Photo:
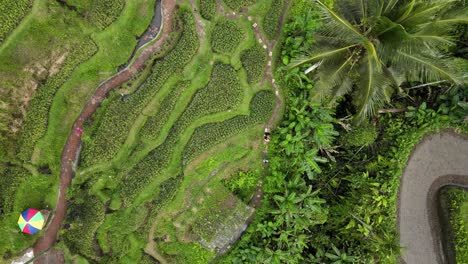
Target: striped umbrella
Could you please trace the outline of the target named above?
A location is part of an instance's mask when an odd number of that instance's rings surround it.
[[[18,221],[18,224],[22,232],[24,233],[33,235],[41,230],[44,224],[44,218],[41,212],[38,210],[31,208],[30,208],[21,213],[21,214]]]

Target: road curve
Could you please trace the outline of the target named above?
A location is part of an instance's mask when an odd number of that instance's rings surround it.
[[[110,91],[116,87],[127,81],[146,66],[146,61],[155,53],[161,49],[172,29],[172,21],[175,8],[175,0],[163,0],[162,11],[164,15],[163,22],[163,30],[159,39],[152,44],[145,48],[132,64],[101,84],[97,89],[95,93],[90,99],[74,123],[71,131],[63,150],[61,160],[61,166],[59,190],[56,207],[50,223],[45,231],[43,236],[38,239],[34,245],[34,256],[37,256],[52,247],[55,243],[62,223],[66,215],[67,206],[66,193],[68,188],[71,184],[72,178],[74,172],[73,167],[81,145],[81,133],[77,132],[83,125],[88,118],[90,118]],[[45,260],[44,258],[39,258],[33,263],[51,263],[56,261]]]
[[[402,255],[400,262],[406,264],[440,264],[447,263],[441,244],[441,233],[437,212],[437,200],[438,192],[443,186],[452,185],[464,186],[468,184],[468,137],[450,131],[425,137],[412,152],[402,176],[398,197],[398,218],[397,223],[400,236],[400,244],[403,248]]]

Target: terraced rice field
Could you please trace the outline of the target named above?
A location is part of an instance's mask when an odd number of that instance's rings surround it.
[[[10,151],[16,158],[7,163],[6,172],[14,177],[1,185],[5,193],[16,198],[2,201],[3,222],[9,227],[0,230],[12,240],[22,240],[22,234],[12,233],[11,220],[25,205],[51,209],[53,217],[45,231],[19,244],[0,246],[0,252],[6,258],[14,257],[40,237],[34,248],[39,261],[46,263],[58,255],[62,258],[81,262],[122,263],[206,263],[236,240],[255,211],[254,205],[248,201],[260,191],[265,146],[263,140],[264,131],[274,125],[281,107],[278,88],[274,82],[272,70],[273,50],[278,39],[267,41],[259,25],[269,1],[260,1],[256,4],[239,2],[240,13],[230,9],[231,2],[214,1],[209,6],[193,1],[162,1],[163,24],[159,28],[149,24],[152,12],[158,12],[154,1],[122,1],[122,5],[112,5],[113,10],[106,10],[106,1],[97,6],[70,0],[51,4],[37,0],[34,4],[38,10],[51,12],[55,7],[58,18],[70,13],[75,17],[74,26],[81,25],[84,16],[88,21],[78,48],[63,47],[64,58],[56,73],[45,76],[31,102],[26,104],[22,130],[11,137],[19,143]],[[140,46],[141,40],[128,40],[123,47],[112,47],[109,42],[120,37],[112,34],[131,25],[135,29],[130,35],[142,35],[148,25],[161,32],[148,45]],[[241,195],[235,194],[229,179],[249,174],[249,190]],[[23,30],[32,30],[26,19],[18,28],[18,42]],[[140,12],[148,12],[142,21],[131,22]],[[31,201],[28,205],[19,203],[27,194]],[[129,37],[127,32],[122,32],[121,38]],[[9,55],[7,46],[2,54]],[[32,12],[30,20],[36,19]]]

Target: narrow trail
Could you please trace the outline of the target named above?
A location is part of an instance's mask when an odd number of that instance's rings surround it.
[[[144,250],[148,254],[150,255],[158,261],[163,264],[167,264],[168,262],[163,255],[157,249],[157,244],[154,239],[154,231],[158,223],[156,219],[155,219],[151,226],[148,236],[148,241]],[[192,8],[192,13],[195,19],[197,32],[201,44],[205,40],[205,25],[198,12],[197,11],[197,6],[195,0],[189,0]]]
[[[263,47],[266,50],[268,59],[267,65],[264,72],[262,83],[270,83],[274,89],[276,99],[274,112],[268,121],[265,125],[265,133],[270,133],[271,129],[281,110],[282,104],[279,88],[274,79],[273,66],[273,52],[281,36],[282,28],[285,21],[285,16],[290,4],[290,0],[286,0],[280,18],[277,36],[272,40],[268,40],[260,29],[259,21],[253,21],[253,29],[256,39]],[[264,149],[262,152],[263,164],[263,170],[259,181],[258,181],[256,190],[249,202],[248,206],[257,209],[261,206],[264,194],[263,189],[263,181],[268,169],[268,148],[269,140],[265,140]],[[228,252],[231,247],[241,236],[248,226],[253,220],[255,216],[254,212],[245,222],[242,228],[229,243],[218,251],[218,255],[222,255]],[[240,13],[232,12],[226,12],[218,0],[217,10],[223,12],[228,17],[232,19],[238,19],[239,15],[245,15],[249,9],[242,9]],[[252,17],[248,17],[248,21],[252,21]]]
[[[166,259],[156,250],[156,243],[154,239],[154,233],[156,226],[156,220],[151,227],[148,236],[148,242],[144,250],[145,252],[146,253],[150,255],[154,258],[160,263],[162,264],[166,264],[168,263]]]
[[[75,161],[79,153],[81,142],[81,133],[76,132],[83,128],[84,122],[90,118],[94,113],[110,91],[127,81],[146,66],[145,63],[155,53],[161,49],[172,29],[172,23],[173,15],[176,5],[176,0],[163,0],[162,8],[163,18],[162,31],[158,40],[144,49],[139,56],[135,59],[133,63],[112,77],[100,84],[95,93],[88,102],[75,122],[63,150],[61,160],[61,167],[59,191],[55,210],[50,222],[42,237],[39,238],[34,245],[34,255],[36,256],[49,249],[55,244],[59,230],[66,215],[67,205],[66,192],[71,183],[74,172]],[[41,258],[34,263],[57,263]]]
[[[258,21],[254,22],[253,30],[257,41],[262,44],[267,54],[268,62],[263,75],[262,83],[270,83],[274,89],[276,99],[274,112],[268,121],[265,125],[265,133],[269,133],[273,124],[277,118],[281,110],[282,102],[279,91],[279,88],[274,79],[272,62],[273,56],[273,51],[281,35],[282,27],[284,22],[285,14],[288,8],[290,0],[286,0],[285,3],[285,7],[280,17],[280,20],[277,37],[273,40],[268,40],[260,29]],[[264,161],[262,173],[255,192],[248,204],[252,208],[256,209],[260,207],[263,197],[263,180],[267,171],[267,162]],[[152,226],[148,238],[148,242],[144,252],[149,254],[162,263],[167,263],[167,261],[161,253],[157,251],[153,235],[157,222],[155,221]],[[198,12],[195,0],[189,0],[191,5],[193,14],[195,18],[196,22],[197,31],[199,35],[200,42],[204,41],[205,35],[205,25]],[[218,254],[221,255],[227,252],[233,243],[238,240],[247,227],[253,220],[254,215],[253,213],[245,222],[243,228],[239,230],[232,241],[224,247],[218,250]],[[218,0],[217,3],[217,12],[224,15],[229,18],[234,19],[239,19],[239,15],[246,15],[248,9],[243,9],[240,13],[234,12],[227,12]],[[265,147],[262,152],[263,160],[267,161],[268,145],[268,141],[265,141]]]
[[[468,186],[468,137],[450,131],[429,136],[416,146],[412,153],[402,176],[398,197],[397,220],[398,229],[400,234],[400,245],[404,248],[400,262],[410,264],[414,263],[437,264],[448,263],[447,253],[443,249],[442,231],[438,214],[438,197],[439,191],[443,186],[454,185],[464,187]]]

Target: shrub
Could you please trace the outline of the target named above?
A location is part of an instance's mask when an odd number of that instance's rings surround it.
[[[153,150],[141,161],[127,173],[122,176],[119,189],[122,200],[124,206],[128,206],[139,193],[150,183],[152,178],[160,174],[169,164],[173,150],[173,146],[168,144],[166,142]]]
[[[64,229],[63,236],[64,241],[71,253],[81,255],[91,259],[96,259],[96,253],[94,247],[95,234],[100,225],[104,222],[105,214],[105,209],[98,197],[92,196],[86,196],[78,203],[74,203],[69,207],[66,224],[69,225],[69,229]]]
[[[159,134],[162,128],[167,121],[174,109],[178,99],[185,90],[189,86],[190,82],[186,81],[181,81],[176,84],[173,89],[164,99],[160,105],[157,113],[153,116],[149,117],[143,127],[140,131],[140,135],[145,138],[151,139],[155,139]]]
[[[454,233],[454,240],[455,254],[457,263],[464,263],[463,261],[468,260],[468,224],[465,219],[468,217],[466,208],[468,208],[468,192],[462,189],[452,188],[447,191],[447,197],[449,201],[449,218],[450,224]]]
[[[274,39],[277,35],[279,33],[280,19],[284,5],[284,1],[282,0],[273,0],[270,7],[268,11],[263,19],[262,23],[263,29],[266,35],[269,39]]]
[[[211,45],[214,51],[220,53],[232,53],[237,47],[240,43],[243,37],[244,37],[244,33],[240,27],[238,26],[236,22],[231,20],[225,19],[219,19],[216,23],[212,31],[211,41]]]
[[[92,24],[96,26],[101,29],[105,28],[115,21],[120,14],[125,4],[125,0],[101,0],[97,1],[89,0],[66,0],[66,4],[70,7],[74,9]]]
[[[200,13],[202,17],[208,20],[212,20],[214,17],[216,13],[216,1],[214,0],[199,0],[199,5]]]
[[[261,171],[258,169],[254,170],[246,171],[239,171],[232,176],[228,179],[223,181],[224,186],[229,189],[229,190],[240,198],[244,203],[248,204],[252,195],[255,191],[259,180],[261,176],[260,177]]]
[[[47,80],[45,84],[40,87],[30,103],[23,125],[19,140],[18,158],[24,161],[28,161],[32,154],[35,143],[45,134],[47,127],[49,111],[55,94],[62,85],[69,77],[73,71],[79,64],[92,56],[97,50],[96,45],[90,39],[82,42],[80,46],[72,50],[66,59],[61,69],[58,73]]]
[[[235,69],[231,65],[219,63],[215,63],[212,71],[210,80],[206,86],[196,92],[186,109],[179,118],[171,129],[169,136],[166,140],[169,144],[173,144],[177,138],[177,136],[195,120],[203,116],[216,113],[230,111],[235,111],[242,99],[242,88]]]
[[[154,63],[151,74],[139,88],[137,91],[123,100],[117,99],[111,102],[108,109],[102,118],[101,123],[92,137],[94,141],[85,144],[82,152],[81,161],[83,166],[88,166],[100,162],[110,161],[118,151],[125,140],[130,129],[135,119],[168,79],[173,75],[182,72],[183,68],[191,59],[195,54],[199,45],[193,17],[191,13],[188,9],[182,8],[178,12],[178,16],[181,20],[182,34],[176,46],[164,57]]]
[[[242,89],[235,70],[232,66],[220,63],[216,63],[213,67],[211,78],[207,85],[196,92],[188,106],[170,130],[169,134],[164,143],[153,150],[139,163],[129,172],[123,176],[122,182],[122,186],[120,187],[122,200],[127,204],[138,195],[140,191],[150,183],[152,179],[161,173],[169,164],[176,143],[181,133],[195,120],[203,116],[215,113],[227,111],[235,108],[241,102],[242,96]]]
[[[32,6],[32,0],[2,0],[0,4],[0,15],[1,13],[0,20],[0,46],[6,38],[9,33],[19,24],[22,19],[30,10]]]
[[[376,129],[372,124],[366,123],[365,123],[353,129],[344,135],[343,134],[342,141],[344,145],[355,147],[364,146],[368,146],[372,144],[377,139],[378,135],[378,133]]]
[[[241,57],[241,62],[247,74],[247,79],[250,84],[257,83],[262,78],[267,61],[267,55],[265,49],[261,45],[256,42],[254,46],[242,52]]]
[[[179,136],[191,123],[200,117],[215,113],[227,111],[234,108],[240,103],[242,96],[242,89],[235,70],[232,66],[220,63],[216,63],[213,67],[211,78],[208,84],[194,95],[191,101],[186,109],[172,127],[164,143],[153,150],[138,164],[127,174],[123,176],[122,185],[120,189],[122,199],[126,205],[138,195],[140,191],[150,183],[152,179],[161,173],[169,164],[174,148],[174,144],[176,144]]]
[[[25,181],[30,176],[30,172],[23,168],[24,167],[20,167],[4,164],[0,164],[2,171],[0,171],[0,216],[4,214],[10,213],[14,208],[15,201],[17,189],[21,183]]]
[[[206,124],[196,129],[184,150],[184,162],[188,162],[213,146],[222,142],[229,138],[254,125],[266,122],[271,115],[274,109],[275,95],[269,91],[259,91],[253,98],[250,104],[250,116],[241,115],[224,121],[223,122],[211,123]]]
[[[223,0],[224,3],[230,8],[234,10],[238,10],[242,7],[250,5],[254,3],[256,1],[252,0]]]

